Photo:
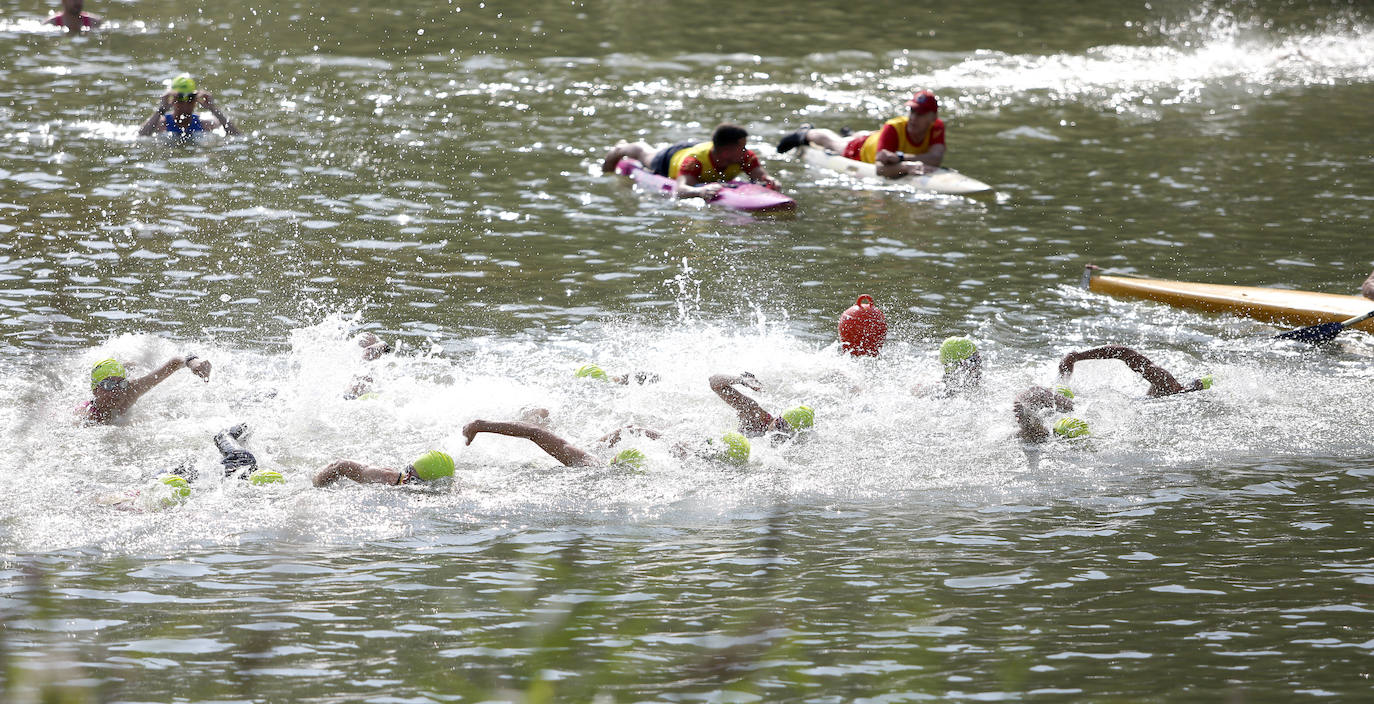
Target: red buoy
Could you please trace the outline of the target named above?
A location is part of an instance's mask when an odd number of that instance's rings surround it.
[[[873,303],[871,296],[865,294],[859,296],[855,305],[846,310],[840,317],[838,325],[838,333],[844,350],[855,356],[877,356],[885,341],[887,326],[884,314]]]

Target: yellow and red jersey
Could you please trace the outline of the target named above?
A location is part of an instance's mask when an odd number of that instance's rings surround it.
[[[887,121],[878,132],[856,137],[847,144],[844,154],[846,158],[854,159],[868,163],[875,163],[877,152],[883,150],[913,154],[927,153],[934,144],[945,144],[945,126],[942,120],[937,119],[932,123],[919,143],[911,141],[906,129],[909,117],[899,117]]]
[[[674,179],[684,174],[690,174],[700,182],[726,182],[734,179],[742,173],[747,174],[759,168],[760,163],[756,154],[750,150],[745,150],[745,158],[743,164],[731,164],[722,169],[714,162],[713,142],[707,141],[677,151],[671,158],[668,177]]]

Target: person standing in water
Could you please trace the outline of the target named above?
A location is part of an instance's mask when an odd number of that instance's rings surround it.
[[[946,151],[944,122],[938,118],[938,101],[932,91],[924,90],[915,94],[906,104],[908,111],[906,116],[890,119],[876,132],[860,132],[851,137],[846,137],[827,129],[814,129],[806,125],[783,138],[777,146],[778,153],[784,153],[800,146],[814,146],[830,150],[849,159],[875,164],[877,175],[890,178],[930,173],[940,166]]]
[[[62,11],[49,17],[46,23],[55,26],[64,27],[69,35],[79,34],[84,30],[90,30],[100,25],[103,21],[101,17],[84,11],[84,0],[62,0]]]
[[[689,140],[658,149],[645,142],[620,142],[607,154],[602,165],[603,173],[612,173],[621,159],[630,158],[638,161],[655,174],[677,181],[675,196],[679,198],[700,197],[709,201],[720,191],[722,183],[728,182],[743,174],[752,181],[776,190],[778,184],[765,171],[756,153],[747,148],[748,133],[743,127],[729,123],[721,123],[713,132],[710,141]]]
[[[197,83],[187,74],[180,74],[171,81],[169,89],[161,96],[157,110],[140,126],[139,136],[148,136],[159,133],[182,138],[189,138],[222,126],[227,135],[240,135],[240,131],[220,110],[208,91],[197,91]],[[202,121],[195,111],[198,105],[203,107],[216,118],[212,121]]]
[[[80,406],[79,411],[88,421],[95,423],[109,423],[127,412],[144,394],[182,368],[187,368],[208,383],[211,371],[211,363],[194,355],[171,358],[153,372],[130,381],[125,367],[113,358],[102,360],[92,367],[90,383],[93,398]]]

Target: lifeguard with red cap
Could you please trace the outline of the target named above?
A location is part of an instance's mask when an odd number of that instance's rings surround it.
[[[945,126],[938,116],[938,100],[930,90],[918,91],[905,105],[908,109],[907,115],[889,120],[876,132],[862,132],[846,137],[827,129],[816,129],[807,124],[783,138],[777,146],[779,152],[784,153],[800,146],[814,146],[840,153],[846,158],[874,164],[878,175],[891,178],[928,173],[941,164],[946,150],[945,139]]]

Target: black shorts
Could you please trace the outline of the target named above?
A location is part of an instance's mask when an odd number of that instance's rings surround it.
[[[677,143],[663,149],[656,153],[648,166],[651,172],[660,176],[665,177],[669,176],[672,157],[679,151],[696,145],[700,141],[687,141]]]

